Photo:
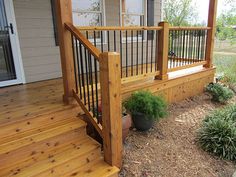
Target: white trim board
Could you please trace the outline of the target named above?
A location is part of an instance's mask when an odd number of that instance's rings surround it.
[[[11,34],[10,37],[12,48],[12,53],[13,55],[15,68],[16,74],[17,79],[13,80],[4,81],[0,82],[0,87],[8,86],[18,84],[25,83],[25,78],[22,59],[21,53],[19,40],[18,35],[16,22],[15,17],[14,7],[13,4],[13,0],[4,0],[4,1],[6,12],[7,19],[8,23],[12,23],[14,30],[14,34]]]

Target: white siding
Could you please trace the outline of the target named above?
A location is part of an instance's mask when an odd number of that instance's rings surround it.
[[[37,81],[44,80],[61,77],[61,71],[60,60],[59,47],[56,46],[55,43],[52,19],[50,0],[13,0],[17,26],[18,30],[23,63],[26,80],[27,83]]]

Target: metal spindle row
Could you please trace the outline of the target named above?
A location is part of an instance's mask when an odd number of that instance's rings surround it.
[[[77,40],[73,34],[71,34],[72,41],[72,45],[74,66],[75,83],[76,87],[76,92],[81,100],[86,107],[87,105],[88,111],[92,112],[94,117],[96,117],[99,124],[99,114],[98,110],[99,106],[99,73],[98,69],[99,67],[99,63],[96,59],[86,47],[84,47],[82,43],[78,40]],[[87,35],[88,37],[88,32]]]
[[[206,60],[205,59],[206,41],[207,31],[205,30],[170,30],[169,35],[169,47],[168,60],[169,58],[168,66],[169,68],[173,68],[187,65]]]
[[[157,71],[157,62],[155,58],[156,56],[156,46],[158,34],[158,30],[118,30],[120,31],[114,30],[104,30],[100,31],[97,30],[93,31],[83,31],[89,41],[93,43],[93,45],[100,49],[102,53],[107,51],[114,52],[119,52],[121,61],[121,76],[122,78],[144,74]]]

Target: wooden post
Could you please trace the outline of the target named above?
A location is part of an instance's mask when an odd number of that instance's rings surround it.
[[[73,53],[72,48],[71,33],[67,30],[66,30],[64,25],[66,22],[71,23],[72,23],[72,7],[71,0],[60,0],[56,1],[56,3],[57,9],[56,7],[57,18],[57,23],[59,39],[60,51],[61,60],[61,64],[63,80],[64,90],[63,101],[68,104],[70,100],[73,95],[72,91],[75,87],[74,67],[73,62]]]
[[[163,29],[158,31],[158,36],[157,47],[156,51],[157,53],[156,57],[157,55],[156,61],[157,59],[157,67],[160,72],[160,75],[156,76],[156,79],[165,80],[169,79],[168,78],[168,73],[167,75],[168,67],[168,51],[169,33],[169,26],[168,22],[160,22],[158,25],[162,27],[163,27]]]
[[[210,0],[209,4],[208,19],[208,27],[212,28],[210,30],[209,29],[207,34],[206,49],[206,58],[207,64],[203,66],[207,68],[212,68],[213,66],[213,56],[214,44],[215,38],[216,26],[216,22],[217,4],[217,0]]]
[[[104,156],[104,160],[109,164],[113,166],[121,167],[122,159],[122,115],[121,92],[121,79],[120,74],[121,76],[120,61],[120,54],[115,52],[105,52],[100,55],[100,85],[101,89],[102,107],[102,120],[103,134]]]

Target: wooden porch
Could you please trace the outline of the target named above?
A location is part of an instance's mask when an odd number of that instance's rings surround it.
[[[212,52],[214,40],[217,0],[210,0],[208,27],[171,27],[167,22],[162,22],[156,27],[77,27],[72,24],[72,13],[71,0],[59,0],[57,6],[57,12],[60,41],[60,47],[63,79],[54,80],[0,89],[1,106],[0,110],[0,176],[87,176],[112,177],[117,176],[122,163],[122,128],[121,121],[122,103],[129,95],[138,90],[148,90],[155,94],[163,95],[169,103],[176,102],[203,92],[205,85],[213,81],[215,70],[212,64]],[[87,120],[101,137],[103,149],[100,144],[88,136],[85,129],[86,125],[80,118],[80,113],[86,114]],[[99,119],[98,110],[100,106],[102,110],[102,123]],[[61,99],[63,94],[64,105]]]
[[[20,176],[24,177],[29,176],[89,176],[93,177],[97,175],[102,176],[111,176],[118,173],[118,168],[112,167],[104,162],[101,151],[101,145],[91,138],[86,135],[86,124],[82,121],[78,115],[83,112],[77,104],[65,105],[61,100],[61,96],[63,92],[62,82],[61,78],[56,80],[52,80],[30,84],[3,88],[0,91],[0,176]]]

